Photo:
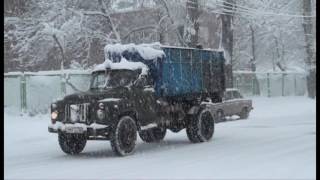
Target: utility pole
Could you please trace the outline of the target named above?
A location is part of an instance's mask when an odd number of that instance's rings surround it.
[[[230,88],[233,87],[233,75],[232,71],[233,57],[233,30],[232,26],[233,22],[233,14],[229,12],[235,10],[236,1],[234,0],[224,0],[223,4],[224,6],[224,13],[221,17],[222,29],[222,46],[225,51],[226,65],[226,87]]]
[[[312,9],[312,4],[311,0],[303,0],[303,16],[304,14],[303,22],[302,26],[303,26],[305,38],[305,48],[307,56],[306,55],[305,61],[307,68],[308,73],[307,78],[307,84],[308,96],[311,98],[315,98],[316,94],[316,72],[315,53],[314,40],[316,39],[312,32],[313,28],[311,13]]]

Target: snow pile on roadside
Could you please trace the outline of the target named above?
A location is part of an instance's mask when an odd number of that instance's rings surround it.
[[[141,44],[137,45],[132,43],[128,44],[122,44],[116,43],[118,44],[109,44],[105,46],[104,51],[106,59],[108,56],[109,58],[109,53],[113,54],[113,53],[117,54],[121,54],[125,51],[132,52],[130,53],[138,52],[141,56],[143,58],[146,60],[154,60],[154,59],[163,57],[165,55],[163,51],[160,49],[161,45],[160,43]]]

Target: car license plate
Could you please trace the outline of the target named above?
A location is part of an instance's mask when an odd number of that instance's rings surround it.
[[[65,129],[67,133],[83,133],[84,131],[84,129],[80,127],[66,127],[66,129]]]

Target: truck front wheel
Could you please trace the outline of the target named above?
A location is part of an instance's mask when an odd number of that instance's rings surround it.
[[[111,146],[113,150],[117,155],[121,156],[125,156],[131,154],[135,148],[137,136],[137,127],[135,122],[132,118],[128,116],[124,116],[119,120],[113,133],[113,136],[111,140]]]
[[[147,130],[143,130],[139,132],[139,135],[140,137],[143,141],[148,143],[153,142],[157,142],[163,140],[166,134],[166,128],[162,128],[158,127],[156,128],[149,129]]]
[[[60,132],[59,131],[58,138],[59,144],[63,152],[64,152],[67,154],[79,154],[84,149],[87,140],[85,134],[71,134]]]
[[[212,138],[214,131],[214,119],[212,115],[209,111],[204,109],[205,110],[201,110],[196,116],[192,116],[189,120],[189,121],[188,125],[186,129],[187,135],[190,141],[194,143],[203,142],[210,140]]]

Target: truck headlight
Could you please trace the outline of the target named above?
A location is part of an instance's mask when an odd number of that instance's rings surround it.
[[[100,108],[98,109],[104,109],[104,104],[103,103],[99,103],[98,107]]]
[[[54,125],[58,116],[58,112],[56,111],[55,111],[51,113],[51,120]]]
[[[105,117],[105,113],[102,109],[98,109],[97,112],[97,116],[99,120],[103,120]]]
[[[53,120],[57,119],[58,115],[58,113],[59,112],[55,111],[51,113],[51,119],[55,119]]]

